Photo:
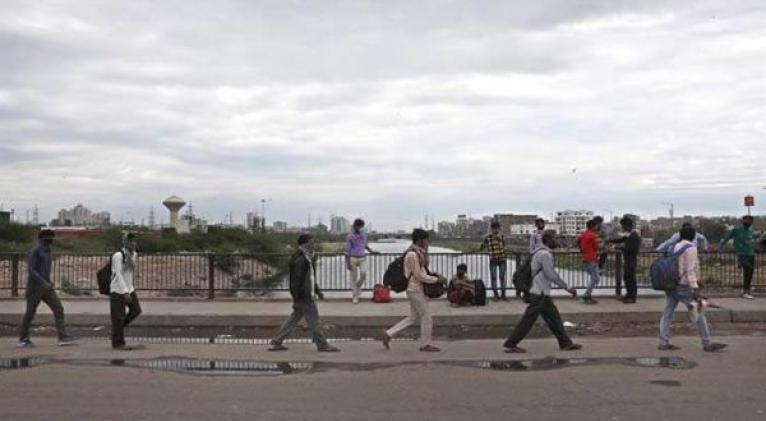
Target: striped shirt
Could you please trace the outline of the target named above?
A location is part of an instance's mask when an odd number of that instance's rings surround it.
[[[505,260],[507,257],[505,246],[505,237],[502,235],[489,234],[485,238],[480,249],[487,249],[491,260]]]

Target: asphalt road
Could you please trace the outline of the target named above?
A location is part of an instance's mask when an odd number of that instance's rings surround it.
[[[94,419],[167,420],[441,420],[712,420],[766,420],[766,335],[724,336],[731,348],[719,354],[703,353],[695,337],[675,337],[673,341],[684,349],[668,354],[656,350],[656,338],[582,339],[585,350],[573,353],[559,353],[552,338],[524,341],[528,355],[504,355],[497,340],[460,341],[440,343],[444,350],[441,354],[419,354],[416,342],[398,342],[387,352],[376,343],[351,342],[338,344],[344,351],[337,354],[317,354],[309,344],[296,344],[286,353],[268,353],[263,346],[233,345],[149,345],[146,350],[129,353],[112,352],[104,342],[88,340],[76,347],[56,348],[49,339],[39,338],[37,349],[17,350],[10,338],[3,338],[0,347],[0,366],[9,367],[24,361],[33,367],[0,369],[0,420],[87,420]],[[663,361],[653,357],[678,357],[692,368],[672,368],[655,366]],[[178,371],[160,369],[168,364]],[[155,367],[135,368],[130,365]]]

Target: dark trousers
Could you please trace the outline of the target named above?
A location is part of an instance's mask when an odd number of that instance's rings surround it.
[[[749,293],[751,290],[751,285],[755,267],[755,255],[746,256],[748,255],[739,255],[738,258],[739,265],[742,267],[743,273],[743,289],[745,293]]]
[[[124,329],[140,315],[142,311],[137,295],[134,292],[130,294],[131,298],[130,304],[126,301],[124,295],[114,293],[110,294],[110,309],[112,329],[112,347],[125,345],[124,333]],[[126,315],[126,307],[129,309]]]
[[[626,289],[626,298],[636,299],[637,295],[637,282],[636,277],[637,263],[636,259],[626,258],[623,271],[623,275]]]
[[[20,340],[29,339],[30,326],[36,314],[37,309],[41,301],[47,304],[53,313],[59,339],[66,336],[64,320],[64,310],[60,300],[53,288],[44,288],[33,286],[28,286],[26,290],[26,311],[21,323],[19,335]]]
[[[293,305],[293,311],[289,318],[285,321],[276,335],[272,340],[272,343],[281,344],[287,337],[298,325],[301,319],[305,318],[308,329],[310,331],[312,338],[318,349],[322,349],[330,346],[319,325],[319,318],[318,309],[314,301],[309,300],[307,301],[296,301]]]
[[[509,338],[505,342],[504,347],[510,347],[515,346],[523,340],[529,332],[537,320],[538,316],[542,316],[549,329],[556,337],[561,348],[572,343],[566,332],[560,315],[550,296],[530,294],[528,298],[528,306],[520,321],[516,326]]]
[[[500,288],[501,288],[500,292],[503,298],[506,297],[506,278],[507,264],[506,260],[498,260],[490,259],[490,271],[491,285],[493,293],[496,298],[500,296],[498,292],[498,280],[499,278]]]

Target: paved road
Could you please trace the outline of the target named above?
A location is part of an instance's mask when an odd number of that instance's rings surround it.
[[[529,353],[521,357],[501,353],[499,341],[458,341],[442,343],[442,354],[420,354],[415,343],[396,343],[388,353],[376,343],[355,342],[341,343],[342,354],[317,354],[310,345],[296,344],[288,353],[268,353],[263,346],[223,345],[150,345],[147,350],[130,353],[114,353],[103,342],[87,341],[78,347],[56,348],[49,339],[41,338],[34,350],[16,350],[8,337],[0,341],[0,356],[7,358],[47,358],[52,363],[31,368],[0,370],[0,420],[63,420],[108,419],[219,420],[258,419],[279,420],[463,420],[473,418],[488,420],[766,420],[766,404],[763,393],[766,382],[766,336],[755,334],[751,336],[728,336],[729,350],[719,354],[703,354],[695,337],[678,337],[673,341],[684,350],[670,354],[657,351],[655,338],[605,339],[582,339],[586,350],[575,353],[559,353],[552,338],[524,341]],[[245,371],[225,376],[205,375],[205,371],[181,373],[155,369],[129,368],[124,365],[148,365],[161,356],[167,361],[190,361],[182,358],[202,359],[201,367],[207,367],[212,359],[221,367],[233,360],[256,363],[281,362],[276,367],[294,367],[294,374],[256,377]],[[688,369],[637,366],[632,358],[651,364],[659,356],[677,356],[697,365]],[[552,367],[550,359],[522,365],[507,362],[547,357],[576,358]],[[476,368],[489,360],[504,361],[505,370]]]

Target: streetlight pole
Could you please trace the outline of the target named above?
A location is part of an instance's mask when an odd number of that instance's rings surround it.
[[[674,229],[674,204],[670,202],[661,202],[662,205],[669,206],[669,213],[670,219],[671,229]]]

